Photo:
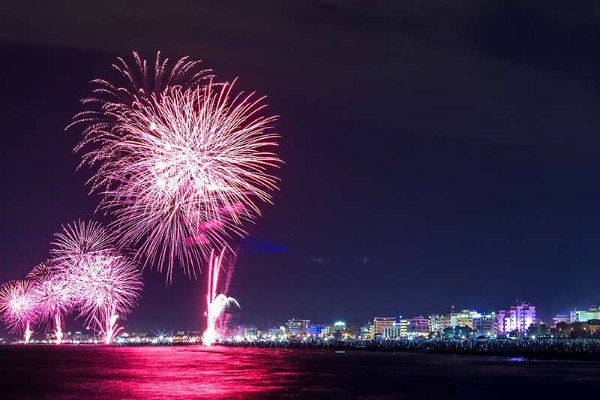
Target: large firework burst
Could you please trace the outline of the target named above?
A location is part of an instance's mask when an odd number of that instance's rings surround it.
[[[280,159],[268,149],[276,145],[277,135],[269,131],[275,118],[259,116],[264,108],[263,99],[252,95],[232,94],[233,84],[213,84],[211,79],[204,87],[198,83],[206,74],[195,75],[192,84],[155,86],[152,92],[132,83],[132,89],[115,88],[107,83],[103,84],[114,100],[100,102],[102,109],[75,117],[89,123],[78,149],[91,145],[91,150],[83,156],[83,163],[99,166],[91,181],[91,190],[103,194],[102,206],[116,216],[113,227],[121,243],[137,247],[136,258],[143,258],[151,265],[166,266],[169,279],[177,260],[189,274],[209,255],[211,247],[226,246],[230,235],[246,235],[242,223],[253,219],[260,213],[256,201],[270,201],[270,192],[275,189],[276,180],[267,170],[280,164]],[[126,77],[133,74],[125,69]]]
[[[35,296],[32,289],[32,283],[26,280],[24,281],[10,281],[4,284],[0,288],[0,315],[3,321],[10,331],[14,333],[24,333],[24,338],[25,344],[29,342],[33,332],[32,329],[38,318],[38,309]]]

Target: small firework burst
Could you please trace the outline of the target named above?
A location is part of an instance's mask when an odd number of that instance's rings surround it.
[[[72,303],[78,310],[80,315],[99,330],[106,344],[111,342],[119,330],[116,324],[117,318],[124,318],[134,305],[142,288],[141,274],[134,262],[122,255],[118,251],[111,243],[111,237],[106,230],[96,223],[92,222],[80,222],[63,227],[63,232],[56,235],[57,239],[52,253],[58,270],[58,276],[67,283]]]
[[[63,316],[73,308],[74,304],[73,294],[64,274],[61,274],[52,261],[48,260],[39,264],[27,275],[27,279],[31,282],[36,305],[38,308],[40,322],[54,325],[55,329],[56,343],[59,344],[62,342],[63,332],[62,326]]]
[[[25,344],[29,342],[33,332],[32,327],[37,322],[39,314],[39,310],[36,303],[36,298],[33,292],[33,286],[31,282],[25,280],[21,281],[10,281],[4,284],[0,289],[0,315],[3,321],[10,331],[14,333],[24,333],[24,338]]]

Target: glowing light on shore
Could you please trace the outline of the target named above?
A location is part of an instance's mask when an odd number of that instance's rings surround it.
[[[207,288],[207,306],[205,314],[207,327],[202,337],[202,341],[205,346],[210,346],[218,339],[219,335],[216,329],[216,323],[218,319],[227,308],[232,305],[239,307],[239,303],[235,299],[222,294],[217,294],[219,279],[220,274],[222,270],[222,263],[225,251],[223,247],[219,255],[215,255],[214,251],[210,254]]]

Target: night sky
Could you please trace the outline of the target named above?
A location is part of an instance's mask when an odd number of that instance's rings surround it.
[[[342,319],[361,324],[375,316],[416,315],[450,311],[450,307],[498,310],[521,298],[533,302],[544,320],[571,309],[600,303],[598,284],[600,277],[600,159],[600,5],[595,1],[536,6],[527,1],[299,1],[124,1],[116,2],[26,2],[0,2],[0,188],[0,281],[20,278],[47,256],[53,234],[73,219],[107,219],[94,211],[100,198],[88,195],[89,168],[76,169],[80,157],[71,150],[80,138],[78,131],[63,131],[90,90],[89,79],[115,76],[110,66],[117,56],[128,56],[133,49],[152,59],[157,51],[173,59],[186,55],[200,59],[222,79],[239,78],[239,87],[268,96],[269,112],[281,116],[277,124],[282,160],[280,188],[247,239],[233,245],[241,246],[230,292],[243,307],[234,317],[239,323],[278,324],[293,316],[324,322]],[[199,328],[205,290],[204,277],[192,281],[177,270],[172,286],[165,286],[165,276],[147,268],[142,299],[127,323],[151,331],[176,328]]]

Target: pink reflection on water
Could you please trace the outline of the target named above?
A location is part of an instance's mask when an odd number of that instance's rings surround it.
[[[155,399],[184,399],[259,398],[290,386],[298,375],[296,371],[286,368],[284,363],[273,363],[278,356],[288,352],[284,350],[247,349],[216,347],[210,348],[198,346],[183,346],[179,347],[115,347],[105,348],[105,357],[110,353],[111,360],[105,364],[97,377],[93,368],[88,369],[93,379],[73,380],[67,384],[74,393],[93,393],[95,398],[120,399],[126,398]]]

